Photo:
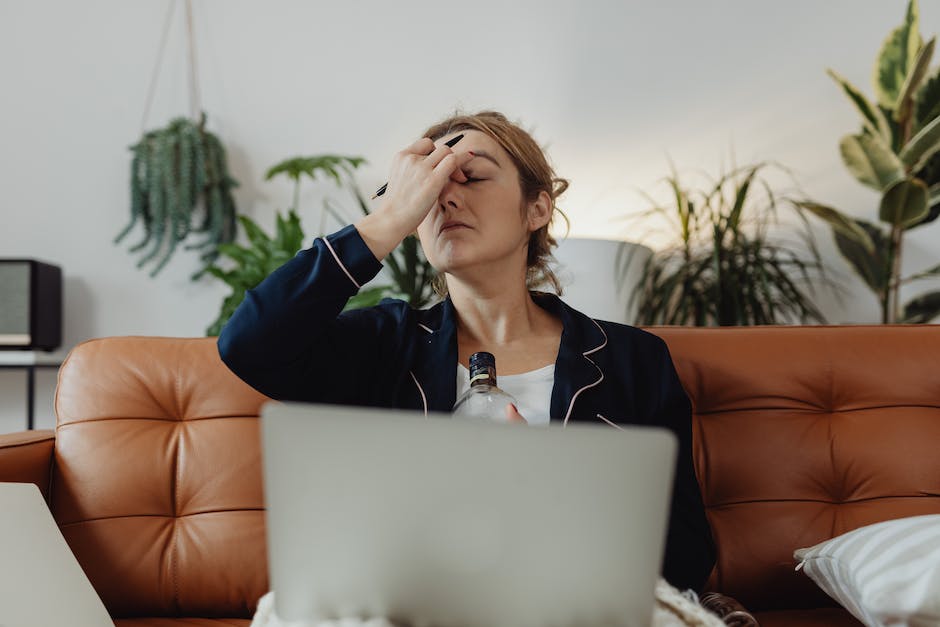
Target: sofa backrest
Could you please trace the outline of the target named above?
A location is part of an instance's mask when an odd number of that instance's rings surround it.
[[[753,610],[832,604],[805,575],[794,572],[793,551],[875,521],[940,511],[940,326],[904,327],[650,328],[665,340],[693,404],[695,464],[719,554],[709,587],[733,595]],[[250,616],[259,597],[268,589],[257,413],[266,399],[235,377],[219,360],[214,338],[193,339],[117,337],[89,341],[75,348],[60,370],[56,399],[58,422],[50,506],[66,538],[112,615]]]
[[[113,616],[251,616],[259,597],[267,591],[266,559],[258,413],[265,398],[233,375],[219,359],[214,338],[193,339],[116,337],[87,341],[74,349],[60,369],[56,399],[57,429],[50,507],[69,545]]]
[[[692,329],[688,328],[650,328],[666,341],[694,409],[694,451],[696,468],[719,555],[709,586],[733,596],[753,610],[803,606],[816,607],[833,603],[803,574],[794,571],[793,549],[807,547],[863,525],[906,516],[940,513],[940,325],[911,326],[772,327]]]

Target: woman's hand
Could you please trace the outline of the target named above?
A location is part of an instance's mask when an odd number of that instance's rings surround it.
[[[508,422],[524,424],[528,424],[524,417],[519,413],[517,407],[512,402],[506,406],[505,410],[505,414]]]
[[[443,143],[437,147],[430,138],[422,138],[396,155],[393,160],[386,191],[378,208],[357,222],[356,227],[363,239],[377,259],[381,260],[399,245],[406,236],[413,232],[435,206],[443,188],[450,179],[465,183],[466,177],[460,169],[473,158],[469,152],[456,153]]]

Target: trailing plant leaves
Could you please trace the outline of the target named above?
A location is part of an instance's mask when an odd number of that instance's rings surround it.
[[[901,321],[905,323],[929,323],[940,315],[940,291],[934,291],[919,296],[909,301],[904,307]]]
[[[857,221],[833,208],[817,203],[806,201],[801,201],[794,203],[799,207],[806,210],[827,222],[834,230],[843,236],[856,242],[867,252],[874,252],[874,244],[867,231],[860,226]]]
[[[830,68],[827,73],[838,83],[861,115],[865,126],[872,134],[878,135],[889,145],[892,140],[891,130],[885,117],[881,110],[868,101],[864,94],[846,79]]]
[[[878,136],[867,134],[847,135],[840,142],[840,151],[845,165],[860,182],[880,191],[904,177],[904,169],[898,157]]]
[[[889,245],[888,237],[880,227],[862,220],[855,220],[856,224],[867,233],[874,246],[870,251],[857,241],[847,237],[837,230],[833,231],[834,238],[839,251],[868,286],[877,294],[882,294],[887,287],[890,268],[890,261],[888,257]]]
[[[130,253],[149,247],[137,264],[139,268],[156,259],[149,276],[156,276],[169,261],[179,245],[192,233],[207,232],[207,238],[201,244],[185,246],[186,250],[203,249],[200,260],[206,265],[192,277],[197,279],[218,255],[215,244],[231,242],[234,238],[235,205],[230,191],[238,183],[228,174],[224,149],[216,136],[205,130],[206,117],[204,113],[198,123],[181,117],[171,120],[167,127],[146,133],[131,149],[133,156],[131,164],[131,221],[115,239],[115,243],[122,241],[138,222],[142,222],[145,233],[143,240],[131,247]],[[206,218],[197,227],[195,215],[200,208],[205,206]]]
[[[884,192],[880,205],[879,218],[883,221],[895,226],[904,226],[915,223],[923,218],[927,212],[927,187],[923,182],[916,179],[905,179],[895,183]]]

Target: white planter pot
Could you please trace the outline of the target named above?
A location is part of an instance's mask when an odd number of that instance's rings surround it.
[[[631,297],[639,279],[642,266],[653,252],[648,247],[634,243],[611,240],[578,238],[561,239],[554,253],[557,262],[556,271],[563,288],[563,300],[571,306],[594,318],[632,325],[635,319],[636,302],[631,302]]]

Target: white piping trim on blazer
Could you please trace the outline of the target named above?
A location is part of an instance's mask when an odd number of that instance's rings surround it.
[[[326,237],[323,237],[322,240],[325,244],[327,248],[334,258],[339,266],[346,275],[355,286],[357,289],[361,289],[361,285],[358,283],[356,281],[351,274],[340,260],[337,254]]]
[[[587,356],[603,348],[607,345],[608,339],[606,334],[597,322],[592,318],[590,319],[602,333],[604,340],[602,344],[594,348],[582,353],[583,357],[593,365],[598,370],[600,377],[598,380],[579,389],[572,397],[563,423],[563,427],[567,426],[574,403],[580,393],[587,389],[595,386],[601,382],[604,378],[604,374],[594,361]]]
[[[421,396],[424,412],[426,418],[428,414],[428,408],[425,394],[421,386],[413,372],[408,371],[416,385]]]
[[[602,415],[598,413],[597,416],[599,418],[611,426],[619,430],[624,430],[621,426],[614,423],[609,420]]]

